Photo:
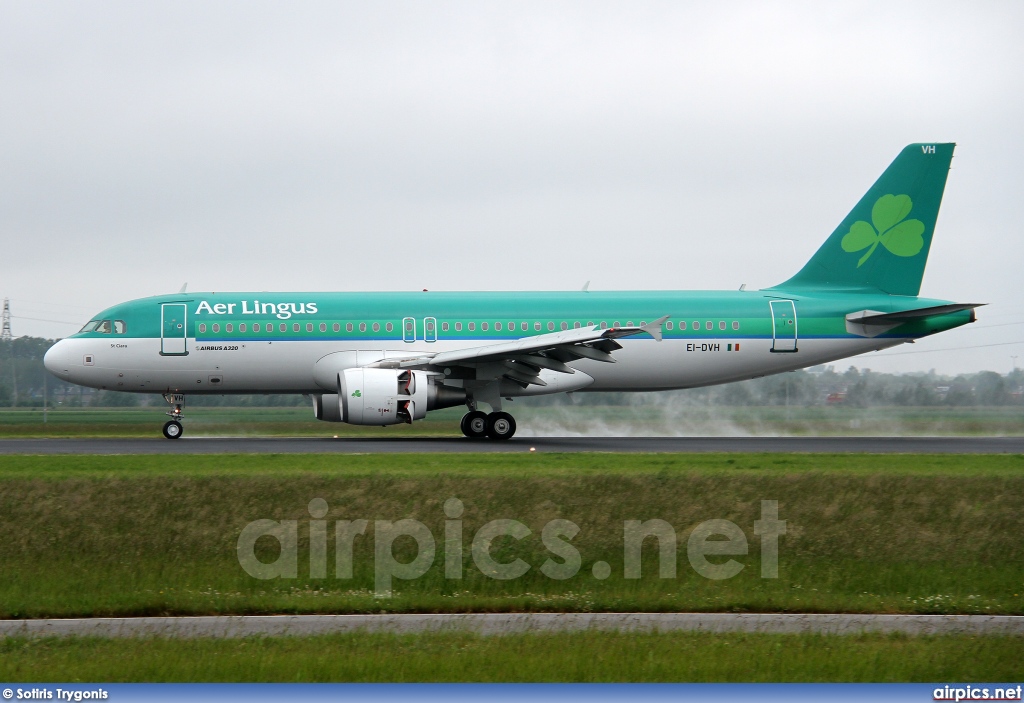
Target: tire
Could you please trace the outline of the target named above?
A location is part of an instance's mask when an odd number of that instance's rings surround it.
[[[488,426],[487,421],[488,415],[480,411],[472,411],[464,415],[460,424],[461,430],[466,437],[475,439],[479,439],[486,436]]]
[[[516,424],[514,419],[510,414],[503,412],[493,412],[487,416],[487,427],[486,432],[488,437],[495,440],[507,440],[514,436],[516,429]]]
[[[166,422],[163,428],[163,435],[168,439],[179,439],[183,433],[183,428],[180,422],[174,420]]]

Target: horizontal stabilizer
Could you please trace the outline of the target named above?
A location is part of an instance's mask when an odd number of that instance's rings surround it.
[[[848,321],[866,325],[886,325],[948,314],[976,308],[986,304],[963,304],[955,303],[944,305],[934,306],[891,313],[883,313],[867,310],[847,315]]]
[[[966,304],[954,303],[889,313],[871,310],[864,310],[848,314],[846,318],[846,328],[849,333],[865,337],[875,337],[908,322],[970,310],[985,304]],[[972,313],[971,322],[974,318]]]

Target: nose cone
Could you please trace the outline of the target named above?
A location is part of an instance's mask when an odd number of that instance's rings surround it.
[[[69,343],[65,340],[61,340],[52,346],[45,354],[43,360],[44,366],[49,372],[60,378],[67,380],[70,376],[71,367],[70,364],[70,354]]]

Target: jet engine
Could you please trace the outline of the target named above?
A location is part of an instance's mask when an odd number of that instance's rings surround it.
[[[317,419],[359,425],[390,425],[411,422],[425,418],[427,411],[460,405],[466,402],[466,390],[434,383],[431,375],[421,371],[369,368],[349,368],[338,373],[338,394],[313,395],[314,411]]]

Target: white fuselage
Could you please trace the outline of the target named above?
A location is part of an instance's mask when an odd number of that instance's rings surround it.
[[[246,342],[235,344],[187,340],[188,356],[161,356],[160,339],[127,337],[114,341],[73,338],[61,341],[47,355],[47,368],[63,380],[90,387],[119,391],[161,393],[317,393],[333,391],[328,377],[317,373],[317,362],[345,352],[357,352],[347,357],[363,365],[383,359],[456,350],[466,346],[465,342],[443,341],[411,344],[391,349],[374,349],[372,344],[311,341]],[[531,387],[512,395],[530,395],[575,390],[598,391],[648,391],[687,388],[730,382],[801,368],[901,344],[906,339],[800,339],[797,353],[772,353],[772,339],[738,339],[731,346],[718,339],[695,338],[658,340],[637,338],[621,340],[623,348],[615,352],[616,364],[583,359],[568,364],[593,381],[573,375],[549,373],[543,377],[553,381],[554,387]]]

